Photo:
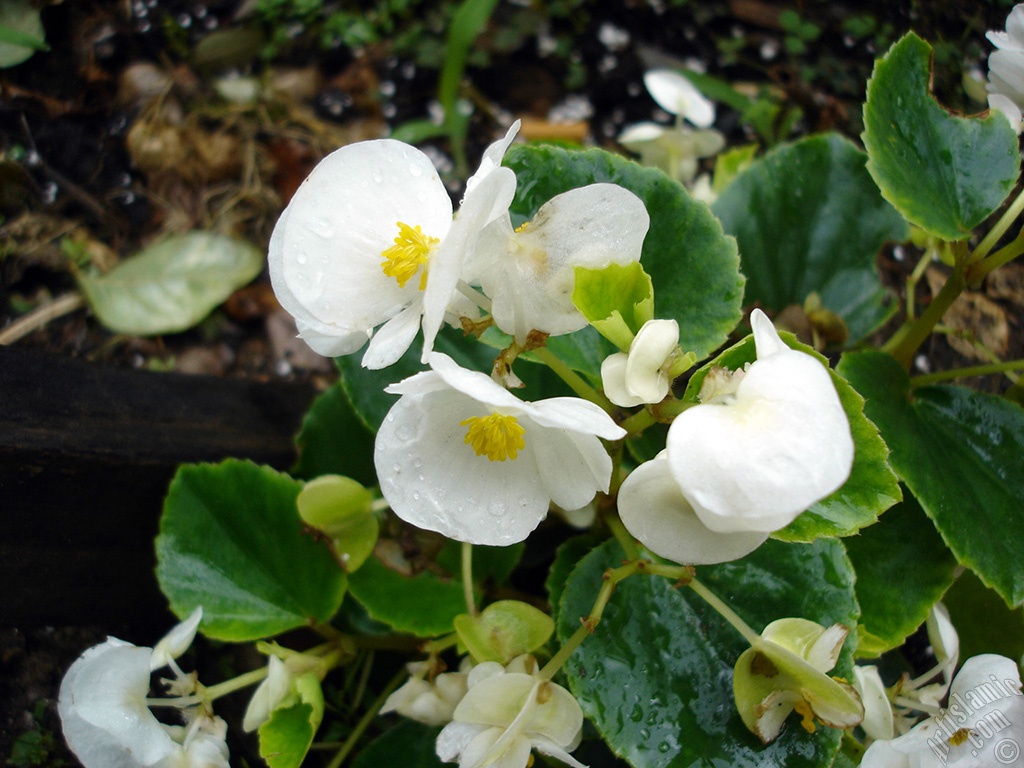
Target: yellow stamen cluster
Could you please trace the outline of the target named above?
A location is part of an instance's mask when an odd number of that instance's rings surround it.
[[[794,706],[795,711],[802,716],[801,726],[809,733],[813,734],[816,730],[816,726],[814,722],[814,714],[805,698],[801,698]]]
[[[403,222],[397,222],[399,233],[394,239],[394,245],[383,251],[381,255],[385,259],[381,264],[384,274],[397,280],[400,287],[404,286],[428,260],[430,254],[440,243],[439,239],[424,234],[420,226],[411,227]],[[420,280],[419,289],[425,290],[428,269],[424,267]]]
[[[496,413],[483,417],[470,417],[460,422],[460,426],[468,426],[464,444],[471,445],[478,456],[486,455],[490,461],[503,461],[516,458],[519,451],[525,447],[523,436],[525,429],[519,425],[515,417]]]

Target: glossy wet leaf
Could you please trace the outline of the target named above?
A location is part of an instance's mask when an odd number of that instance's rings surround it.
[[[293,689],[277,709],[273,711],[269,719],[258,729],[260,754],[270,768],[300,768],[322,719],[324,708],[324,699],[319,682],[314,673],[308,673],[293,682]]]
[[[857,574],[856,593],[861,609],[861,641],[858,648],[859,655],[875,655],[898,646],[924,622],[932,605],[941,598],[952,582],[956,561],[915,499],[907,493],[902,502],[886,512],[877,523],[844,540],[848,555]]]
[[[930,92],[932,47],[911,31],[893,46],[882,60],[877,61],[867,89],[862,139],[869,156],[867,168],[885,197],[912,223],[947,241],[964,239],[1000,205],[1015,185],[1020,165],[1017,137],[1007,120],[994,110],[986,118],[952,115],[937,103]]]
[[[693,200],[682,186],[656,169],[644,168],[634,162],[601,150],[572,151],[549,146],[513,145],[506,154],[504,164],[516,171],[518,186],[512,209],[515,224],[527,220],[546,202],[556,195],[571,189],[599,182],[616,183],[634,192],[645,204],[652,221],[642,249],[641,264],[653,280],[655,288],[655,317],[676,319],[680,327],[680,344],[684,351],[694,351],[700,360],[722,344],[739,320],[744,281],[739,272],[739,262],[734,241],[724,235],[718,222],[703,203]]]
[[[879,515],[901,499],[901,491],[895,474],[889,464],[887,448],[877,428],[864,413],[864,399],[837,371],[830,371],[842,404],[849,420],[855,445],[854,461],[848,481],[831,495],[813,505],[785,528],[772,534],[774,538],[791,541],[811,541],[820,536],[848,536],[875,522]],[[696,402],[705,376],[712,366],[719,365],[731,370],[737,370],[756,359],[753,337],[749,336],[723,352],[712,361],[693,374],[684,393],[683,400]],[[827,360],[811,348],[798,342],[792,334],[783,331],[780,336],[788,346],[814,356],[827,366]]]
[[[230,459],[220,464],[182,465],[169,487],[156,544],[158,581],[176,616],[185,617],[199,604],[204,608],[202,632],[213,638],[235,641],[252,640],[271,636],[294,628],[329,620],[340,606],[347,580],[327,548],[304,531],[295,505],[302,484],[282,473],[244,461]]]
[[[137,335],[150,335],[179,332],[194,326],[238,289],[254,279],[264,267],[263,252],[241,239],[204,232],[193,232],[169,237],[125,260],[104,275],[78,274],[77,280],[89,304],[102,324],[113,332]]]
[[[1010,609],[998,594],[985,586],[971,570],[963,570],[941,600],[949,611],[950,617],[959,634],[961,660],[985,653],[994,653],[1018,660],[1024,653],[1024,607]]]
[[[836,369],[866,398],[865,412],[876,423],[891,450],[890,463],[934,523],[945,542],[960,563],[969,567],[1012,606],[1024,603],[1024,562],[1021,558],[1021,533],[1024,525],[1024,409],[994,395],[952,386],[927,386],[910,391],[908,375],[895,359],[879,351],[845,354]]]
[[[796,714],[787,721],[778,740],[766,747],[744,726],[734,705],[731,681],[733,666],[747,646],[743,638],[691,589],[675,587],[663,577],[633,576],[619,583],[594,634],[581,645],[564,667],[574,695],[614,752],[637,768],[686,768],[713,765],[747,768],[774,765],[796,768],[830,766],[839,744],[839,732],[823,727],[813,736],[801,728]],[[757,631],[779,617],[803,617],[827,626],[837,622],[853,627],[858,614],[853,592],[854,574],[840,543],[822,539],[810,545],[769,541],[745,559],[700,569],[698,578]],[[579,618],[588,614],[600,588],[604,569],[621,565],[624,555],[617,542],[609,540],[584,557],[570,575],[558,609],[557,634],[562,643],[579,627]],[[850,674],[851,646],[849,640],[834,674]]]
[[[900,214],[882,197],[865,167],[866,155],[836,133],[806,138],[772,151],[740,172],[712,206],[726,233],[736,236],[746,285],[745,303],[779,311],[790,305],[802,306],[810,293],[818,292],[824,307],[839,315],[848,327],[851,340],[858,340],[890,317],[895,307],[891,292],[882,286],[875,263],[878,251],[886,241],[907,239],[908,227]]]
[[[366,426],[356,415],[341,383],[337,381],[317,397],[304,418],[296,441],[299,457],[291,472],[294,476],[309,479],[328,474],[338,474],[350,477],[365,485],[375,485],[377,481],[373,460],[373,435]]]

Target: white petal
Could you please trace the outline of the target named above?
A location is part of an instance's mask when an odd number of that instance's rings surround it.
[[[594,403],[575,397],[560,397],[546,399],[530,403],[521,403],[523,411],[534,421],[542,426],[569,430],[583,434],[595,435],[607,440],[616,440],[624,438],[627,434],[625,430],[617,425],[606,412]]]
[[[296,324],[298,331],[298,336],[304,340],[311,349],[326,357],[337,357],[353,353],[359,350],[370,337],[370,333],[366,331],[347,332],[333,329],[315,320],[312,325],[296,318]]]
[[[533,441],[540,482],[552,501],[560,507],[571,509],[582,507],[590,502],[598,491],[608,492],[612,467],[611,458],[597,437],[567,430],[527,428],[526,438]]]
[[[756,355],[758,360],[765,358],[772,354],[779,352],[788,352],[792,351],[781,339],[773,324],[764,312],[759,309],[754,309],[750,316],[750,322],[755,342]]]
[[[926,622],[928,636],[937,660],[946,667],[947,671],[956,667],[959,656],[959,641],[958,634],[952,623],[947,608],[939,601],[933,605]]]
[[[643,404],[645,400],[632,394],[626,387],[626,366],[628,358],[627,354],[622,352],[610,355],[602,362],[601,371],[602,383],[605,394],[613,404],[627,408]]]
[[[408,350],[418,330],[421,313],[421,306],[419,302],[413,302],[412,304],[390,319],[373,335],[361,362],[363,367],[374,370],[383,368],[393,364]]]
[[[648,71],[644,76],[645,85],[653,98],[661,107],[672,114],[679,115],[701,128],[707,128],[715,121],[715,106],[704,97],[686,77],[672,70],[659,69]]]
[[[467,180],[466,191],[463,202],[477,184],[483,180],[501,165],[504,155],[516,136],[521,125],[521,121],[516,120],[510,127],[503,138],[491,144],[484,152],[479,169]]]
[[[588,767],[578,761],[562,748],[546,740],[534,740],[533,745],[537,751],[551,756],[575,768],[586,768]]]
[[[70,667],[61,684],[58,707],[65,737],[69,746],[86,768],[131,768],[153,765],[176,751],[178,747],[149,710],[145,701],[149,689],[151,648],[132,646],[111,637],[104,643],[87,650]]]
[[[894,727],[892,707],[886,694],[885,687],[881,679],[876,666],[856,665],[854,669],[855,677],[854,686],[860,695],[865,707],[865,716],[861,726],[870,738],[886,740],[892,739],[894,735]]]
[[[1014,50],[999,50],[990,54],[988,61],[990,81],[996,82],[1002,81],[1003,87],[997,87],[996,90],[1010,97],[1018,104],[1020,97],[1024,92],[1024,51]]]
[[[150,665],[152,671],[165,666],[185,652],[193,641],[202,618],[203,612],[202,606],[197,606],[186,619],[178,624],[163,638],[156,645],[153,649]]]
[[[707,528],[700,520],[681,492],[670,471],[666,454],[662,452],[659,456],[635,469],[626,479],[619,490],[618,505],[620,516],[627,530],[647,548],[665,558],[684,564],[701,565],[727,562],[745,556],[761,545],[767,538],[767,533],[717,533]]]
[[[998,93],[993,93],[988,95],[988,103],[990,110],[995,110],[1002,113],[1008,120],[1016,133],[1021,133],[1023,122],[1021,109],[1008,97]]]
[[[481,726],[472,724],[452,721],[439,732],[435,747],[438,757],[444,762],[454,762],[472,740],[484,730]]]
[[[905,754],[892,749],[892,741],[876,741],[868,747],[861,760],[859,768],[911,768],[910,758]]]
[[[243,720],[243,730],[247,732],[253,732],[269,719],[271,714],[288,693],[291,683],[291,678],[286,669],[285,663],[275,656],[270,656],[268,662],[268,675],[260,684],[254,692],[245,713]]]
[[[484,373],[463,368],[445,354],[434,352],[427,358],[431,367],[449,387],[477,401],[501,410],[504,413],[514,414],[523,411],[525,403],[513,395]]]
[[[443,239],[451,224],[451,201],[428,157],[415,148],[392,139],[348,144],[325,158],[302,184],[275,228],[270,256],[271,278],[282,305],[297,318],[309,321],[305,314],[350,333],[369,330],[389,318],[419,295],[418,280],[410,280],[404,288],[381,270],[382,253],[393,244],[399,222],[422,227],[424,234]]]
[[[618,142],[624,146],[634,151],[639,151],[637,145],[644,144],[658,140],[668,129],[663,126],[653,123],[648,122],[636,124],[629,126],[622,132],[618,138]]]
[[[398,516],[416,526],[470,543],[503,546],[523,540],[546,515],[550,499],[537,481],[533,446],[528,442],[515,459],[492,461],[486,456],[477,456],[473,448],[465,443],[467,427],[459,423],[466,418],[490,415],[487,407],[456,391],[444,390],[421,395],[405,395],[392,408],[378,432],[375,444],[375,464],[383,495]]]
[[[645,323],[638,332],[631,345],[626,366],[626,387],[634,395],[643,399],[644,403],[658,403],[667,396],[670,385],[667,374],[661,370],[678,346],[679,338],[679,330],[677,321],[670,319],[655,319]]]

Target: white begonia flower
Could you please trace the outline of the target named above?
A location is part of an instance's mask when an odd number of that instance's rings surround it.
[[[1011,11],[1006,21],[1006,31],[988,31],[986,37],[998,49],[990,54],[988,61],[989,71],[988,77],[989,107],[1002,112],[1008,119],[1016,132],[1020,134],[1022,127],[1022,108],[1024,108],[1024,5],[1018,3]]]
[[[403,395],[385,417],[376,437],[374,460],[383,495],[396,514],[409,523],[467,543],[504,546],[521,541],[543,520],[552,501],[566,510],[585,506],[598,491],[608,491],[612,463],[599,438],[618,440],[626,435],[600,407],[579,398],[553,398],[531,403],[520,400],[483,373],[463,369],[445,355],[433,352],[428,359],[431,368],[386,388],[386,392]]]
[[[856,665],[854,669],[854,677],[853,686],[860,696],[865,708],[865,713],[861,726],[870,738],[888,740],[894,738],[895,732],[893,709],[877,667],[872,665]]]
[[[396,361],[409,347],[422,322],[426,355],[453,302],[463,311],[476,312],[454,295],[465,261],[483,227],[508,208],[515,193],[515,174],[498,164],[519,127],[515,123],[503,139],[488,148],[480,168],[470,180],[459,210],[453,221],[451,199],[428,156],[412,146],[390,139],[361,142],[340,148],[323,159],[296,192],[275,226],[269,245],[268,262],[274,292],[282,305],[295,319],[302,338],[319,354],[337,356],[355,352],[371,339],[362,361],[367,368],[382,368]]]
[[[624,407],[631,407],[646,403],[658,403],[667,396],[671,385],[669,370],[678,350],[679,332],[678,322],[672,319],[652,319],[643,324],[631,344],[628,353],[614,353],[604,360],[601,369],[603,387],[607,396],[614,404]]]
[[[517,657],[504,668],[495,662],[483,662],[469,673],[469,690],[455,709],[453,721],[442,730],[436,742],[436,751],[442,762],[459,762],[459,768],[526,768],[532,748],[576,768],[586,768],[568,753],[579,744],[583,718],[581,707],[567,689],[535,675],[536,666]]]
[[[197,606],[188,618],[178,624],[153,647],[150,664],[151,672],[168,665],[184,653],[192,643],[194,639],[203,615],[202,606]]]
[[[638,261],[649,224],[649,216],[642,201],[631,192],[615,184],[598,183],[559,194],[544,204],[530,222],[513,229],[507,209],[485,228],[478,241],[475,254],[466,265],[467,280],[479,285],[492,302],[492,314],[495,324],[522,345],[531,330],[557,335],[570,333],[586,326],[588,322],[572,303],[576,266],[599,270],[612,264],[625,265]]]
[[[952,672],[956,668],[959,657],[959,639],[958,634],[952,622],[947,608],[940,602],[933,604],[926,621],[927,633],[936,659],[941,667],[944,678],[948,681],[952,678]]]
[[[472,664],[467,656],[458,672],[447,672],[436,675],[430,680],[425,679],[433,666],[428,662],[412,662],[406,665],[411,674],[410,679],[388,697],[380,711],[382,715],[393,711],[404,716],[431,726],[442,726],[452,721],[455,709],[466,693],[468,685],[467,680]]]
[[[270,718],[273,712],[291,691],[296,678],[318,669],[322,664],[322,660],[318,657],[296,653],[283,660],[275,655],[268,656],[268,674],[253,693],[243,718],[243,730],[247,732],[255,731]]]
[[[724,148],[726,143],[724,135],[713,129],[694,131],[682,125],[669,127],[647,122],[628,126],[618,138],[619,144],[638,154],[642,165],[659,168],[678,181],[688,182],[696,176],[700,159],[714,156]]]
[[[656,69],[645,72],[644,79],[645,86],[652,97],[665,111],[689,121],[700,128],[708,128],[715,121],[715,108],[712,102],[706,99],[687,77],[673,70],[665,69]]]
[[[653,459],[636,468],[621,485],[618,496],[618,509],[623,524],[630,533],[652,552],[675,562],[690,565],[705,565],[731,561],[744,556],[758,548],[768,537],[768,533],[752,532],[735,532],[723,533],[712,531],[700,519],[684,496],[671,472],[666,452],[662,451]]]
[[[906,734],[890,741],[876,741],[868,748],[861,761],[861,768],[996,768],[1000,766],[1024,767],[1024,758],[1020,746],[1024,739],[1024,698],[1021,694],[1020,672],[1016,662],[996,654],[985,654],[968,659],[953,681],[947,708],[940,714],[921,722]]]
[[[838,489],[849,477],[855,451],[849,423],[827,367],[814,357],[785,346],[765,313],[755,309],[750,318],[758,357],[746,370],[727,374],[709,372],[701,392],[702,403],[681,413],[672,423],[667,440],[668,460],[674,477],[699,518],[711,530],[721,532],[772,532],[784,527],[813,504]]]
[[[109,637],[106,642],[85,651],[70,667],[61,684],[58,707],[65,737],[70,748],[86,768],[228,768],[228,753],[224,738],[226,727],[219,718],[193,713],[191,721],[186,728],[164,725],[158,721],[147,706],[152,650]]]

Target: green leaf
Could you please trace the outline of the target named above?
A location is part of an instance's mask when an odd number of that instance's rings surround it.
[[[757,303],[776,312],[790,305],[803,305],[809,293],[818,292],[825,307],[839,315],[846,322],[852,341],[864,337],[891,316],[895,308],[892,293],[882,286],[875,265],[877,253],[886,240],[906,240],[909,229],[897,211],[882,198],[865,167],[866,155],[839,135],[814,136],[775,149],[740,173],[712,206],[726,232],[737,237],[743,273],[747,276],[745,304]]]
[[[440,728],[428,726],[412,720],[402,719],[399,723],[375,739],[355,757],[351,764],[351,768],[440,768],[444,765],[436,755],[435,744]]]
[[[557,548],[555,557],[545,582],[545,588],[548,593],[548,601],[552,610],[552,617],[557,620],[557,610],[566,584],[572,571],[583,557],[602,541],[593,534],[587,533],[569,539]]]
[[[476,662],[491,661],[506,664],[517,656],[535,651],[547,642],[554,630],[554,624],[549,616],[533,606],[518,600],[501,600],[487,606],[479,615],[461,614],[454,619],[454,627],[462,644],[466,646]]]
[[[204,232],[193,232],[189,234],[169,237],[122,262],[109,272],[98,276],[80,274],[76,277],[88,302],[100,321],[111,331],[136,335],[153,335],[183,331],[197,324],[236,290],[258,276],[264,265],[263,253],[247,242],[236,238]]]
[[[156,542],[158,581],[175,614],[185,618],[198,604],[204,607],[202,632],[215,639],[241,641],[263,638],[308,624],[328,621],[340,607],[347,579],[326,547],[304,532],[295,504],[302,485],[286,475],[248,462],[230,459],[220,464],[182,465],[170,485]]]
[[[572,151],[548,146],[513,145],[505,157],[505,164],[516,172],[519,185],[510,211],[521,220],[529,219],[546,202],[561,192],[599,182],[616,183],[633,192],[644,202],[652,221],[644,242],[641,260],[644,270],[651,276],[655,289],[655,317],[676,319],[680,327],[680,345],[684,351],[694,351],[699,359],[704,358],[724,342],[741,317],[740,307],[743,296],[743,283],[734,241],[724,235],[718,222],[703,203],[693,200],[682,186],[656,169],[644,168],[634,162],[601,150]]]
[[[271,714],[270,718],[259,729],[259,749],[269,768],[300,768],[322,719],[324,708],[324,699],[319,681],[314,673],[307,673],[294,680],[289,694]]]
[[[813,505],[785,528],[772,534],[774,538],[791,541],[811,541],[822,536],[848,536],[875,522],[879,515],[902,498],[897,478],[888,461],[888,449],[877,428],[864,414],[864,399],[838,372],[829,370],[850,424],[855,446],[854,461],[848,481],[831,495]],[[757,358],[753,338],[749,336],[726,350],[692,375],[682,399],[697,403],[700,389],[709,370],[716,365],[732,370],[740,369]],[[828,360],[811,348],[798,342],[792,334],[783,331],[779,336],[790,347],[814,356],[827,366]]]
[[[39,9],[29,0],[6,0],[0,4],[0,68],[13,67],[27,60],[38,50],[46,50],[47,46],[44,40],[45,32],[41,21]]]
[[[337,475],[325,475],[308,482],[297,497],[297,508],[301,519],[308,525],[321,531],[331,539],[336,557],[346,572],[356,571],[373,552],[379,536],[379,523],[372,510],[373,494],[353,479]]]
[[[947,241],[965,239],[972,230],[996,210],[1012,189],[1018,177],[1020,162],[1017,137],[1006,118],[993,109],[986,119],[953,115],[937,103],[930,92],[932,48],[911,31],[893,46],[882,60],[877,61],[867,89],[862,139],[869,156],[867,168],[884,195],[910,222]]]
[[[572,295],[573,303],[591,325],[623,351],[628,351],[633,338],[644,324],[653,317],[653,285],[650,277],[639,263],[633,263],[626,266],[612,264],[603,269],[575,268],[575,285]]]
[[[944,596],[942,600],[959,635],[961,660],[985,653],[996,653],[1012,659],[1019,659],[1024,653],[1024,608],[1020,607],[1011,610],[996,592],[986,587],[972,571],[965,569]]]
[[[941,598],[952,582],[956,561],[915,499],[905,494],[904,501],[886,512],[879,522],[844,540],[848,555],[857,574],[856,593],[861,609],[861,642],[857,651],[860,656],[875,655],[898,646],[924,622],[932,605]]]
[[[715,193],[719,195],[729,186],[739,173],[747,168],[753,161],[758,148],[758,144],[750,144],[727,150],[719,154],[716,158],[713,176],[712,188]]]
[[[376,557],[370,557],[361,568],[349,577],[349,591],[365,608],[372,619],[386,623],[398,631],[411,633],[423,637],[429,637],[451,632],[455,617],[467,611],[461,582],[453,579],[444,580],[432,573],[425,571],[413,576],[406,576],[388,568]]]
[[[619,583],[594,634],[571,656],[564,668],[572,691],[613,751],[636,768],[687,768],[701,766],[829,766],[838,748],[840,732],[820,727],[814,736],[801,729],[797,715],[788,720],[779,739],[765,748],[743,724],[734,704],[731,682],[733,666],[747,646],[743,638],[696,594],[663,578],[638,575]],[[828,626],[835,622],[854,627],[858,611],[853,592],[854,574],[840,543],[821,539],[810,545],[770,541],[746,558],[734,562],[700,569],[699,579],[757,631],[779,617],[802,617]],[[563,643],[579,628],[579,618],[588,614],[600,588],[604,569],[620,565],[624,555],[616,541],[611,539],[583,558],[569,577],[558,612],[557,633]],[[834,675],[850,674],[851,652],[846,648]]]
[[[367,486],[376,485],[377,479],[373,461],[373,435],[357,416],[341,383],[336,382],[316,398],[302,423],[296,442],[298,450],[298,460],[291,473],[295,476],[304,479],[311,479],[322,475],[337,474],[350,477]]]
[[[1024,566],[1019,548],[1024,523],[1024,411],[1018,406],[993,395],[953,386],[927,386],[910,391],[908,375],[895,359],[879,351],[844,354],[837,368],[866,399],[865,412],[877,424],[891,451],[891,465],[920,503],[959,562],[970,568],[1012,606],[1024,603]]]
[[[465,69],[470,48],[477,37],[483,30],[497,4],[497,0],[462,0],[449,21],[445,49],[444,65],[438,85],[438,99],[449,117],[455,111],[457,94]]]

